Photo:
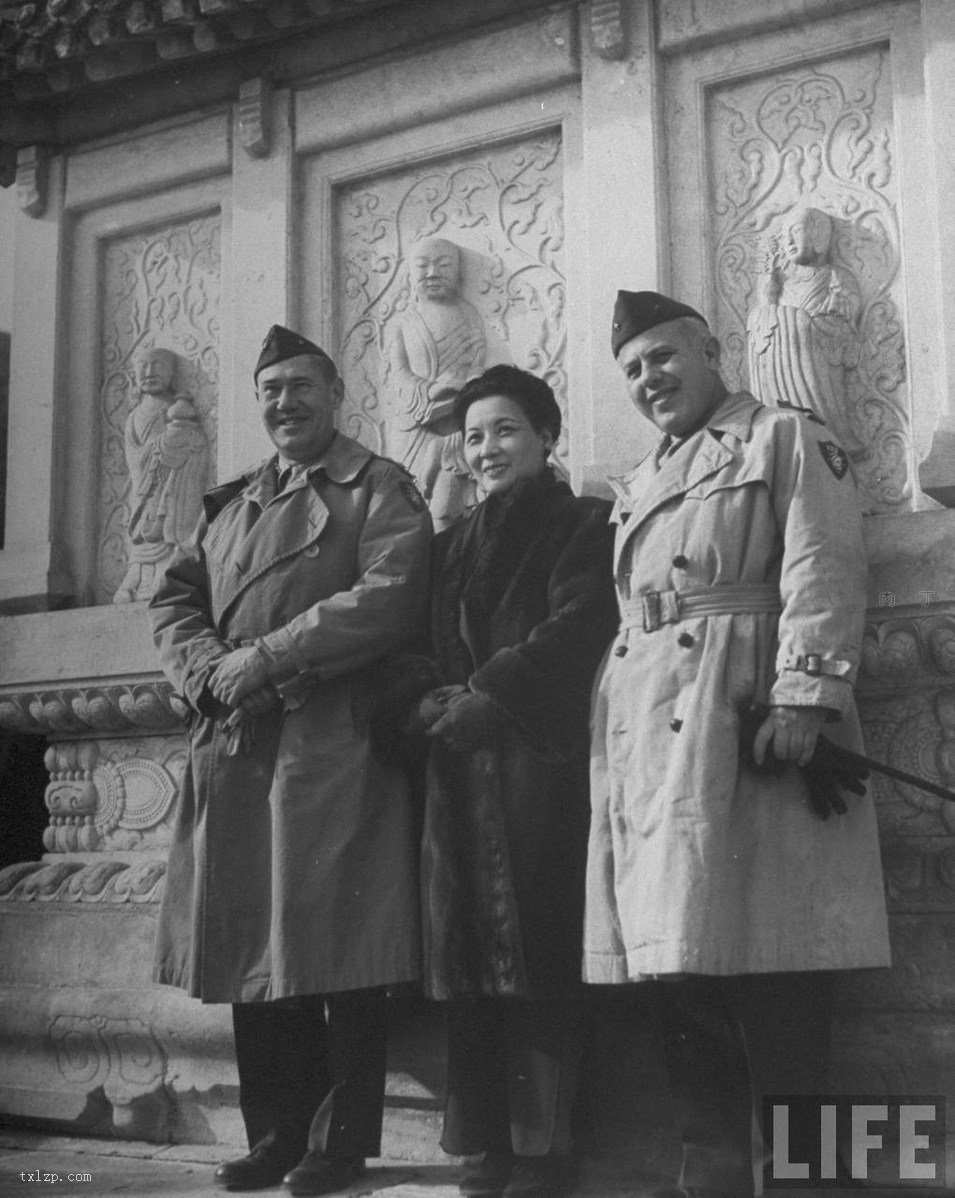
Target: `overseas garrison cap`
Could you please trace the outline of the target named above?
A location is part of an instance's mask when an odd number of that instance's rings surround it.
[[[314,355],[334,365],[328,354],[318,346],[303,336],[279,325],[272,325],[264,340],[261,351],[254,370],[254,381],[263,369],[299,355]]]
[[[612,351],[615,358],[624,344],[654,326],[682,317],[693,317],[706,323],[705,319],[699,312],[684,304],[658,293],[650,291],[633,292],[620,290],[617,294],[613,317],[611,341]]]

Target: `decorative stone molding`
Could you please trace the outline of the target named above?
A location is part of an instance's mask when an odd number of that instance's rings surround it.
[[[0,727],[31,734],[83,735],[93,732],[118,732],[139,731],[166,732],[181,727],[188,710],[167,681],[157,680],[113,684],[67,687],[59,690],[21,691],[0,695]]]
[[[886,591],[880,597],[884,604],[877,615],[871,613],[864,632],[858,688],[859,695],[866,697],[897,696],[907,689],[928,690],[934,687],[951,685],[951,678],[955,673],[955,604],[932,604],[930,591],[924,592],[925,604],[895,608],[893,593]]]
[[[168,830],[161,827],[171,811],[176,795],[176,779],[182,775],[183,751],[173,739],[150,738],[148,742],[124,741],[84,741],[53,745],[46,752],[45,763],[52,777],[45,798],[51,821],[42,838],[48,852],[74,853],[116,849],[139,851],[163,847],[168,843]]]
[[[267,157],[271,147],[270,131],[272,90],[270,82],[262,77],[244,82],[239,89],[238,110],[239,138],[244,150],[252,157]]]
[[[161,900],[166,870],[166,862],[151,860],[132,865],[120,861],[106,859],[91,865],[74,859],[60,862],[28,862],[15,864],[0,871],[0,902],[48,904],[101,904],[105,905],[157,903]]]
[[[21,210],[33,217],[40,217],[46,209],[47,197],[47,155],[43,147],[36,145],[20,148],[17,157],[16,182],[18,204]]]
[[[627,50],[626,34],[624,24],[624,8],[622,0],[591,0],[590,21],[591,40],[594,49],[600,57],[609,60],[617,60],[625,57]]]

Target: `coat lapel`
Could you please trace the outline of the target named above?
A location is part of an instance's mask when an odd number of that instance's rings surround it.
[[[760,405],[747,392],[730,395],[706,428],[699,431],[676,453],[657,466],[660,446],[649,454],[629,474],[608,479],[618,498],[622,528],[617,537],[614,566],[616,572],[623,551],[642,524],[662,506],[696,487],[706,479],[720,472],[736,459],[736,452],[722,441],[722,433],[731,433],[734,441],[748,438],[754,415]],[[626,523],[622,518],[628,512]]]
[[[736,456],[707,428],[701,432],[696,446],[686,446],[678,454],[664,460],[660,468],[656,469],[655,453],[648,456],[626,479],[625,486],[631,497],[630,515],[618,536],[615,554],[615,571],[626,546],[647,519],[662,506],[682,495],[727,466]]]
[[[231,545],[228,561],[220,563],[220,578],[218,610],[220,619],[244,592],[257,580],[280,562],[304,552],[316,544],[329,519],[329,510],[310,483],[305,478],[266,503],[257,519],[252,520],[244,535]],[[262,497],[257,491],[258,479],[240,496],[240,502],[260,507]]]

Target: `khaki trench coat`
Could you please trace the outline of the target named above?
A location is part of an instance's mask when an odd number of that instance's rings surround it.
[[[208,494],[194,546],[175,558],[149,607],[163,669],[196,712],[159,927],[155,978],[210,1002],[251,1001],[375,986],[417,979],[419,971],[417,848],[409,792],[402,774],[382,764],[370,753],[367,726],[371,683],[367,666],[417,635],[425,615],[431,523],[424,504],[404,471],[339,434],[317,467],[277,495],[275,461]],[[255,641],[266,653],[271,678],[285,701],[282,713],[256,719],[250,752],[229,757],[218,706],[204,686],[215,663],[230,648]]]
[[[767,410],[745,392],[726,398],[709,424],[664,458],[665,442],[629,475],[617,480],[615,578],[625,624],[608,654],[595,692],[591,777],[592,817],[588,863],[584,977],[592,983],[624,982],[645,975],[685,973],[723,974],[888,965],[887,928],[875,815],[871,799],[849,796],[849,813],[822,821],[810,810],[802,772],[792,765],[779,778],[757,773],[738,759],[738,708],[748,701],[827,707],[832,717],[825,734],[858,745],[859,731],[851,691],[861,640],[866,574],[859,512],[846,457],[817,416]],[[687,616],[646,631],[634,608],[673,616],[671,593],[740,584],[777,587],[781,615],[738,600],[735,611]]]

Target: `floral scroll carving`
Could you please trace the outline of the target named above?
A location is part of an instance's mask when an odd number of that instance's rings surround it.
[[[723,369],[730,384],[760,390],[747,361],[747,319],[769,306],[804,324],[803,342],[790,341],[797,349],[844,411],[836,413],[870,511],[895,511],[911,497],[907,452],[909,438],[907,376],[900,312],[900,246],[892,152],[891,90],[885,49],[869,49],[775,75],[737,81],[710,92],[707,114],[710,151],[710,243],[714,248],[717,327],[724,347]],[[792,230],[808,210],[830,227],[824,254],[803,266],[791,249]],[[750,361],[765,365],[772,343],[765,320],[750,331]],[[786,301],[779,294],[788,283],[803,298]]]
[[[399,382],[401,357],[392,350],[416,311],[415,249],[436,239],[455,245],[459,256],[454,302],[475,314],[466,321],[475,344],[468,352],[470,373],[481,370],[478,329],[486,338],[483,365],[509,360],[547,378],[566,413],[566,396],[561,139],[556,129],[491,147],[486,147],[342,186],[336,196],[338,264],[338,360],[346,386],[343,429],[376,449],[401,458],[401,439],[391,398]],[[557,449],[558,462],[566,453],[566,435]]]
[[[149,351],[160,346],[176,355],[178,395],[188,398],[189,410],[169,415],[180,423],[171,432],[182,442],[188,435],[199,446],[203,472],[215,453],[219,362],[220,260],[220,217],[213,214],[178,223],[159,230],[120,237],[105,243],[102,269],[101,352],[102,378],[99,401],[101,483],[98,508],[97,565],[93,601],[108,603],[124,583],[128,564],[127,524],[130,508],[130,473],[126,456],[126,425],[137,399],[136,363]]]

